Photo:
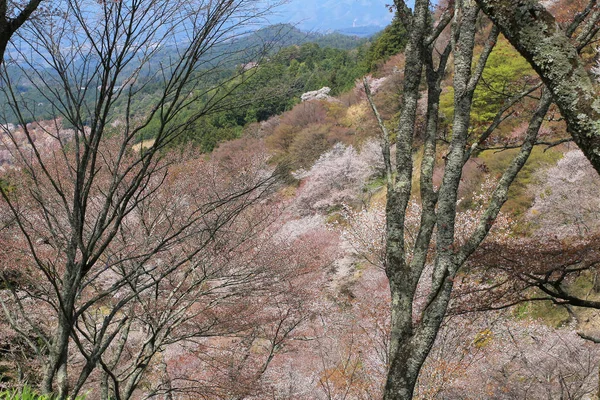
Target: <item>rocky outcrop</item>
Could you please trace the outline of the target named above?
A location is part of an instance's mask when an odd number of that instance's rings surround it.
[[[325,100],[330,101],[334,99],[329,95],[331,88],[327,87],[324,87],[320,89],[319,90],[307,92],[301,95],[301,100],[302,102],[314,100]]]

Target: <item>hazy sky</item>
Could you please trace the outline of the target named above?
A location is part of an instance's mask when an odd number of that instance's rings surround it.
[[[291,0],[286,4],[281,6],[270,20],[274,22],[287,22],[295,24],[301,29],[322,31],[373,25],[384,27],[390,22],[393,16],[386,6],[392,0]]]

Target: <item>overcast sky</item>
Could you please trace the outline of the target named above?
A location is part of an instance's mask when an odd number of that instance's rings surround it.
[[[323,31],[374,25],[384,27],[390,23],[393,15],[386,6],[392,0],[291,0],[286,4],[280,7],[270,21],[274,23],[287,22],[297,25],[301,30],[318,31]]]

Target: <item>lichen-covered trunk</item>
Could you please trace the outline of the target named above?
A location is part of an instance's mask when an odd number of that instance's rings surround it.
[[[397,330],[402,331],[403,335],[396,335],[400,340],[395,348],[395,352],[390,354],[390,366],[384,394],[384,400],[411,400],[413,396],[421,369],[435,341],[440,326],[446,313],[452,289],[452,280],[447,280],[433,302],[429,305],[429,309],[424,318],[414,329],[410,329],[410,334],[405,333],[409,330],[406,326],[392,326],[392,331]]]
[[[404,223],[404,202],[409,200],[413,165],[402,167],[399,159],[397,184],[393,191],[388,191],[387,224],[387,268],[392,298],[390,365],[383,399],[412,399],[421,369],[434,343],[440,326],[446,313],[452,289],[452,278],[458,269],[454,262],[453,244],[457,190],[461,175],[466,141],[468,132],[473,90],[469,88],[475,32],[475,22],[478,12],[478,7],[466,7],[460,26],[460,35],[455,35],[460,43],[455,44],[455,114],[452,144],[449,151],[443,185],[440,190],[437,217],[435,210],[435,195],[427,190],[423,199],[424,205],[419,236],[409,263],[403,240],[398,236],[405,233],[399,225]],[[426,306],[416,321],[413,315],[413,302],[426,260],[433,227],[437,222],[438,227],[437,242],[438,253],[435,262],[433,277],[433,288]],[[418,90],[412,81],[419,79],[426,54],[422,46],[419,51],[411,51],[411,42],[406,53],[407,70],[404,87],[403,113],[410,111],[414,121],[414,110],[407,110],[407,103]],[[439,99],[439,83],[431,77],[433,73],[428,66],[429,97],[428,102],[428,128],[435,128],[437,117],[437,103]],[[435,156],[435,129],[432,130],[423,159],[422,172],[432,175]],[[399,128],[398,151],[408,158],[412,153],[412,138],[403,132],[409,130],[402,124]],[[419,36],[414,32],[418,20],[416,14],[412,37]],[[440,219],[444,225],[440,226]]]
[[[420,366],[418,360],[414,359],[413,352],[413,348],[404,344],[410,343],[410,337],[406,336],[401,339],[401,346],[397,348],[395,353],[390,355],[391,365],[390,363],[388,379],[386,383],[384,395],[384,400],[408,400],[412,399],[418,376],[420,370]]]
[[[416,1],[410,41],[406,53],[406,65],[402,107],[397,145],[397,168],[394,183],[388,185],[387,210],[386,270],[390,283],[392,304],[390,352],[390,364],[384,394],[384,400],[413,399],[420,372],[433,345],[450,303],[454,279],[461,266],[485,238],[507,197],[508,189],[530,154],[552,98],[546,90],[530,122],[526,137],[520,151],[503,174],[480,221],[466,243],[460,244],[455,237],[458,191],[464,166],[469,157],[470,119],[474,93],[498,33],[496,28],[490,34],[489,41],[474,69],[475,28],[480,9],[474,1],[464,0],[455,3],[451,45],[443,54],[438,53],[440,58],[439,69],[435,70],[432,54],[433,48],[423,45],[423,38],[429,27],[426,22],[418,18],[427,13],[427,2]],[[428,108],[426,138],[421,167],[421,189],[422,211],[419,231],[413,249],[407,249],[404,240],[404,228],[406,207],[411,195],[413,140],[416,108],[423,65],[427,65],[428,87]],[[442,183],[438,191],[433,187],[432,177],[435,166],[440,80],[444,75],[444,66],[451,47],[454,57],[454,113],[451,141],[444,159],[445,165]],[[429,291],[420,294],[426,295],[425,304],[415,309],[414,300],[419,282],[424,276],[426,262],[433,264]],[[431,247],[435,247],[435,259],[428,258]]]
[[[554,100],[567,124],[567,129],[576,143],[590,161],[596,170],[600,173],[600,99],[589,77],[579,56],[577,47],[571,42],[565,31],[561,30],[554,18],[544,7],[534,0],[475,0],[511,43],[532,66],[552,93]]]
[[[389,280],[392,300],[391,311],[390,365],[384,395],[384,399],[411,399],[420,366],[409,361],[411,351],[406,347],[412,335],[412,317],[413,299],[416,288],[415,280],[410,278],[411,274],[410,266],[407,262],[404,238],[405,232],[404,228],[406,209],[411,196],[413,139],[414,135],[419,89],[423,68],[423,43],[427,31],[429,14],[429,0],[416,0],[409,39],[406,51],[405,78],[403,87],[401,112],[397,134],[396,175],[393,183],[388,185],[388,193],[386,211],[387,218],[386,233],[386,272]],[[406,368],[409,364],[413,368]]]

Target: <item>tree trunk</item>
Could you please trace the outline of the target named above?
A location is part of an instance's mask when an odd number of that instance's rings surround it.
[[[9,38],[5,38],[5,36],[1,31],[0,33],[0,64],[1,64],[4,58],[4,53],[5,53]]]
[[[65,398],[68,390],[68,383],[67,366],[69,338],[71,330],[71,326],[62,313],[59,319],[59,324],[54,335],[54,340],[49,359],[44,376],[41,389],[44,394],[50,394],[54,393],[54,381],[56,380],[58,384],[58,392],[59,398]]]
[[[385,388],[384,396],[384,400],[408,400],[412,399],[418,376],[418,369],[415,371],[411,348],[403,345],[391,356],[391,363],[389,369],[389,373]],[[402,344],[410,342],[410,338],[406,337],[401,339]]]
[[[42,0],[31,0],[26,4],[21,4],[25,6],[19,14],[13,18],[9,18],[7,0],[0,0],[0,64],[2,64],[6,48],[12,36],[31,16],[34,11],[38,8]]]
[[[10,28],[8,20],[6,18],[7,7],[6,0],[0,0],[0,64],[3,62],[4,58],[5,51],[7,47],[9,41],[12,35],[12,32],[10,32]]]
[[[416,0],[409,41],[406,50],[405,77],[403,87],[401,113],[398,126],[396,164],[397,175],[393,181],[388,177],[388,192],[386,210],[387,219],[386,228],[386,273],[389,279],[392,302],[391,309],[390,366],[383,399],[411,399],[417,376],[408,376],[403,370],[406,359],[405,345],[412,334],[412,314],[413,296],[417,283],[407,278],[410,267],[405,260],[404,225],[407,206],[411,195],[413,142],[419,89],[423,68],[423,44],[428,25],[429,9],[429,0]]]
[[[54,334],[48,362],[44,375],[41,389],[44,394],[50,394],[54,393],[54,383],[56,380],[58,392],[58,399],[66,399],[68,394],[68,357],[70,336],[74,327],[73,312],[75,305],[77,288],[80,282],[79,274],[72,271],[79,271],[77,263],[68,263],[63,277],[64,287],[59,296],[59,303],[58,324]]]

